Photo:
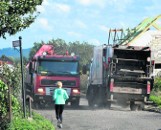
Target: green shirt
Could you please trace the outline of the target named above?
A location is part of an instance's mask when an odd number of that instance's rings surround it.
[[[66,91],[67,90],[65,90],[61,88],[57,88],[56,90],[55,88],[53,95],[53,99],[55,102],[55,104],[65,104],[65,102],[69,97]]]

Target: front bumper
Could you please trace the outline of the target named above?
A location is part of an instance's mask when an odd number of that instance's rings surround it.
[[[35,95],[33,100],[35,101],[33,102],[38,102],[41,103],[39,102],[50,103],[54,103],[54,102],[51,95]],[[77,100],[81,99],[80,98],[80,95],[71,95],[70,97],[69,95],[69,99],[65,102],[71,102]]]

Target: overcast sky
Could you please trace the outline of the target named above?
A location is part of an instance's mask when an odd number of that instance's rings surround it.
[[[148,17],[154,17],[161,14],[161,0],[44,0],[42,6],[39,6],[38,9],[41,12],[34,23],[28,28],[17,34],[13,36],[7,36],[6,40],[0,38],[0,45],[1,43],[0,49],[8,47],[12,47],[12,41],[17,40],[19,36],[22,36],[22,48],[28,48],[32,47],[34,42],[39,42],[43,41],[46,42],[52,39],[60,38],[68,42],[78,41],[82,42],[84,41],[88,42],[92,44],[98,45],[107,43],[108,39],[108,32],[110,28],[132,28],[139,24],[142,20]]]

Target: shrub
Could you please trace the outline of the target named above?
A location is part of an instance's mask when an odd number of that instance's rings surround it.
[[[8,93],[8,87],[4,82],[0,80],[0,100],[1,98],[0,105],[0,121],[1,119],[0,125],[0,129],[6,129],[9,119],[8,116],[9,110],[9,106],[8,102],[9,104]],[[17,99],[18,98],[15,98],[12,94],[11,96],[12,106],[12,110],[13,114],[15,114],[19,112],[20,110],[20,105]]]
[[[15,96],[11,95],[12,103],[12,114],[15,115],[19,114],[21,112],[21,108],[20,104],[18,100]]]
[[[11,122],[9,129],[8,127],[8,130],[55,130],[55,128],[54,127],[50,121],[46,119],[42,116],[36,113],[33,113],[33,119],[31,120],[25,119],[19,116],[13,118],[12,124]]]
[[[161,78],[160,77],[156,77],[158,78],[155,78],[154,82],[154,86],[153,90],[156,91],[161,91]]]
[[[8,88],[6,84],[2,81],[0,79],[0,101],[1,99],[0,104],[0,119],[2,119],[6,116],[7,112],[7,108],[8,96],[8,91],[7,93]]]
[[[8,89],[7,85],[3,84],[5,83],[0,80],[0,129],[2,129],[2,130],[6,128],[6,125],[8,121],[7,115],[8,111],[8,99],[7,101],[8,97],[7,94],[8,96],[7,89]]]
[[[152,101],[159,106],[161,106],[161,96],[159,96],[151,95],[150,98],[151,102]]]
[[[156,77],[154,81],[154,86],[150,96],[150,100],[154,102],[156,105],[161,106],[161,78],[160,77]]]

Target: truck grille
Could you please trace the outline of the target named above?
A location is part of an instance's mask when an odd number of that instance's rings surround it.
[[[63,80],[52,80],[42,79],[41,81],[41,85],[49,85],[56,86],[56,83],[59,81],[61,81],[63,84],[63,86],[76,86],[76,81],[71,81]]]

